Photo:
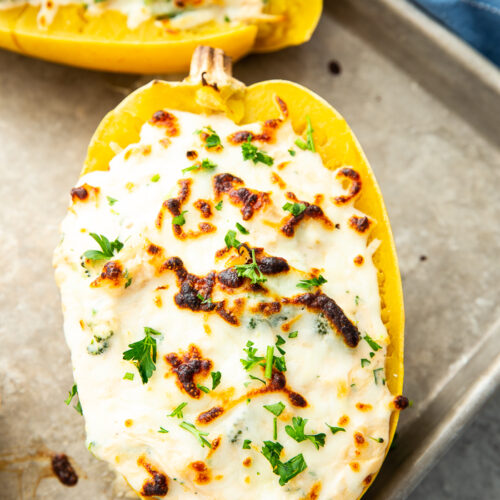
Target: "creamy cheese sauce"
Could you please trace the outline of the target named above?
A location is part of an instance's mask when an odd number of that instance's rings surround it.
[[[173,30],[182,30],[191,29],[214,21],[220,24],[228,24],[256,20],[263,17],[262,11],[264,2],[260,0],[108,0],[87,3],[71,0],[0,0],[0,11],[27,4],[40,7],[37,19],[40,28],[47,28],[53,21],[59,7],[70,5],[85,5],[87,15],[92,16],[98,16],[108,10],[114,10],[122,13],[127,16],[127,24],[130,29],[135,29],[142,23],[151,18],[156,18]]]
[[[388,335],[381,318],[377,273],[371,257],[379,242],[367,243],[369,230],[362,233],[354,229],[350,221],[354,215],[366,221],[351,200],[339,205],[334,199],[349,192],[343,176],[324,167],[320,154],[295,146],[297,137],[286,119],[276,131],[275,140],[252,142],[274,160],[272,166],[243,159],[242,146],[227,139],[238,130],[251,131],[256,138],[263,128],[261,122],[240,127],[223,116],[171,111],[170,124],[148,122],[142,127],[139,143],[130,145],[111,160],[109,170],[84,174],[78,184],[88,196],[74,197],[61,229],[63,238],[55,253],[56,276],[62,295],[65,334],[73,357],[74,375],[86,423],[88,446],[93,454],[114,466],[138,493],[152,477],[145,463],[168,478],[168,498],[197,499],[299,499],[316,492],[320,499],[356,499],[381,465],[387,446],[392,397],[385,383],[384,365]],[[236,248],[220,253],[228,230],[236,230],[236,238],[250,248],[262,248],[266,255],[285,258],[290,271],[266,275],[265,292],[251,292],[249,282],[238,288],[224,288],[218,280],[210,296],[214,304],[224,300],[227,311],[232,309],[238,324],[232,324],[214,311],[194,311],[175,303],[179,288],[175,273],[160,266],[169,259],[179,256],[187,272],[205,278],[210,271],[220,272],[236,263],[244,264],[248,255],[239,257]],[[308,307],[282,301],[309,292],[297,287],[298,282],[320,274],[328,281],[320,286],[321,292],[335,301],[362,334],[357,346],[351,348],[324,315]],[[264,368],[258,365],[247,371],[240,360],[248,356],[243,350],[250,340],[261,357],[271,345],[277,357],[278,334],[284,339],[286,388],[302,396],[308,406],[293,404],[293,398],[283,391],[256,393],[266,386],[248,375],[265,380]],[[268,201],[244,221],[241,208],[226,192],[217,197],[214,188],[216,176],[227,172],[240,178],[244,187],[268,194]],[[158,330],[156,371],[145,385],[133,363],[122,358],[129,345],[144,338],[144,326]],[[82,265],[82,253],[98,247],[90,232],[121,241],[125,246],[110,259],[122,267],[117,284],[98,279],[106,260]],[[185,391],[167,359],[188,353],[192,345],[209,366],[194,376],[194,383],[211,389],[195,398]],[[264,441],[279,442],[283,447],[280,458],[283,463],[302,453],[307,468],[282,486],[261,451]],[[299,200],[317,204],[332,225],[308,216],[295,226],[294,236],[286,236],[280,229],[292,216],[281,207],[290,200],[289,191]],[[172,213],[162,208],[164,201],[178,197],[182,180],[190,182],[190,195],[182,202],[185,224],[179,227],[185,239],[176,234]],[[285,430],[295,416],[307,419],[305,434],[325,433],[325,445],[317,449],[309,439],[298,443]],[[197,426],[214,448],[203,447],[194,435],[179,426],[183,422]],[[281,402],[286,406],[277,419],[277,436],[274,440],[274,415],[263,406]],[[281,302],[280,310],[266,316],[257,310],[259,302]],[[218,406],[224,412],[209,423],[201,423],[198,415]],[[205,142],[210,127],[220,137],[222,148],[207,148]],[[205,219],[195,205],[199,199],[209,202],[212,216]],[[181,171],[207,158],[216,168]],[[221,372],[221,383],[213,391],[210,372]],[[194,238],[200,223],[210,223],[214,228]],[[167,416],[183,402],[183,418]],[[380,347],[377,351],[365,338],[366,334]],[[345,429],[333,434],[326,424]],[[188,159],[187,151],[197,152],[197,160]],[[235,223],[242,224],[249,234],[241,234]],[[251,440],[250,449],[243,449],[244,440]],[[134,380],[124,379],[125,373],[134,373]],[[151,244],[159,247],[155,256]]]

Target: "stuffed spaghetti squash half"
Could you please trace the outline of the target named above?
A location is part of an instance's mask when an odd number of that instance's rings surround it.
[[[381,465],[393,437],[399,413],[409,402],[401,395],[403,379],[403,304],[398,266],[388,218],[373,173],[346,122],[331,106],[307,89],[286,81],[267,81],[247,87],[231,78],[228,58],[220,51],[200,46],[195,53],[190,77],[181,83],[155,81],[133,93],[103,119],[91,142],[81,177],[71,192],[71,201],[54,261],[63,302],[65,335],[72,353],[76,386],[71,393],[80,399],[90,452],[112,465],[141,497],[187,499],[357,499],[371,483]]]
[[[200,43],[223,49],[235,60],[250,52],[274,51],[287,46],[301,44],[310,38],[318,22],[322,8],[322,0],[97,0],[87,3],[76,0],[0,0],[0,47],[51,61],[98,70],[139,73],[167,73],[187,70],[194,50]]]

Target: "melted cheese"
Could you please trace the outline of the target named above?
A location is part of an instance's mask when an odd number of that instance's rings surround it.
[[[238,126],[223,116],[208,116],[172,111],[178,124],[172,128],[146,122],[142,128],[139,141],[114,156],[107,171],[96,171],[83,176],[77,185],[97,188],[83,201],[75,195],[61,229],[63,238],[55,253],[56,277],[62,293],[65,335],[72,354],[75,379],[85,418],[89,449],[120,472],[138,493],[151,476],[143,461],[168,477],[168,499],[301,499],[314,490],[321,499],[355,499],[382,463],[387,444],[392,397],[385,384],[384,365],[388,336],[381,317],[377,272],[371,257],[379,242],[367,243],[369,231],[357,232],[349,221],[353,216],[364,217],[350,202],[338,205],[333,201],[348,192],[341,175],[325,168],[319,154],[295,146],[297,137],[286,119],[277,130],[275,141],[253,143],[275,160],[272,166],[243,159],[241,146],[231,144],[227,138],[240,129],[259,135],[264,124]],[[227,309],[243,298],[237,314],[239,325],[230,324],[216,313],[195,311],[175,305],[179,287],[174,273],[160,268],[171,257],[180,257],[187,271],[202,278],[212,271],[221,272],[238,259],[236,249],[218,257],[228,230],[236,230],[238,240],[269,255],[285,258],[291,270],[266,277],[266,293],[250,292],[248,287],[225,289],[217,283],[211,297],[214,303],[226,300]],[[356,347],[349,347],[324,316],[303,306],[282,303],[281,311],[267,316],[257,311],[260,301],[279,301],[305,293],[296,283],[319,273],[327,280],[320,290],[337,303],[363,336],[367,334],[382,347],[375,352],[363,338]],[[307,407],[295,407],[284,392],[254,394],[265,385],[248,375],[264,378],[263,367],[245,371],[240,360],[249,339],[262,357],[279,336],[285,338],[286,386],[306,399]],[[212,388],[210,371],[221,371],[221,383],[216,389],[193,399],[182,387],[166,355],[187,353],[195,345],[204,360],[212,361],[209,369],[193,378],[195,383]],[[93,232],[123,242],[124,246],[113,258],[132,281],[94,286],[105,261],[82,267],[81,254],[98,246],[88,233]],[[273,441],[273,415],[262,406],[282,402],[286,407],[277,420],[277,441],[283,445],[282,462],[302,453],[308,468],[282,486],[261,451],[264,441]],[[225,192],[218,198],[214,192],[214,176],[227,172],[240,178],[249,189],[268,193],[269,201],[248,220],[243,220],[241,209]],[[129,345],[144,338],[144,326],[158,330],[156,372],[144,385],[135,366],[122,358]],[[164,210],[161,228],[157,221],[165,200],[178,197],[181,179],[189,179],[191,192],[182,207],[185,219],[183,233],[199,231],[199,223],[210,222],[216,231],[182,239],[174,234],[171,212]],[[297,225],[292,238],[279,231],[289,214],[282,209],[290,190],[300,201],[318,202],[333,228],[318,219],[306,218]],[[307,419],[306,434],[326,433],[325,445],[317,450],[309,440],[297,442],[284,431],[294,415]],[[207,433],[209,442],[221,438],[217,449],[202,447],[195,437],[179,426],[184,421]],[[221,137],[223,149],[207,149],[200,130],[210,127]],[[187,151],[197,151],[198,161],[210,159],[217,168],[181,172],[196,162],[187,158]],[[196,418],[213,407],[223,407],[224,413],[203,426]],[[201,199],[210,202],[212,216],[205,220],[194,204]],[[186,401],[182,419],[167,416],[178,406]],[[151,243],[162,249],[155,258],[147,249]],[[332,434],[327,425],[344,427],[346,431]],[[234,225],[239,221],[250,234],[241,234]],[[136,374],[133,380],[123,379],[127,371]],[[250,450],[241,448],[246,439],[251,440]],[[219,199],[223,200],[221,211],[214,209]],[[296,338],[287,338],[290,331],[298,331]],[[195,471],[199,461],[204,472]],[[103,352],[96,355],[96,342]],[[158,433],[162,426],[169,433]]]
[[[197,0],[193,1],[145,0],[104,0],[100,2],[89,3],[86,8],[86,15],[93,16],[98,16],[108,10],[115,10],[127,16],[127,24],[130,29],[135,29],[150,18],[157,18],[171,29],[176,30],[192,29],[211,22],[222,24],[239,23],[263,18],[263,0]],[[60,6],[73,5],[81,5],[82,3],[75,0],[5,0],[0,2],[0,10],[7,9],[27,4],[40,7],[37,19],[40,28],[47,28],[52,22]]]

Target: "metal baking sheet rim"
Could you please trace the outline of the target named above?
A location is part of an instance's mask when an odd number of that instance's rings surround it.
[[[368,492],[365,498],[387,500],[402,500],[410,494],[427,473],[458,437],[465,426],[475,415],[500,383],[500,318],[493,325],[486,334],[483,341],[468,357],[461,360],[460,366],[455,367],[452,375],[442,387],[437,398],[444,393],[456,394],[453,387],[454,377],[460,370],[472,376],[474,381],[456,401],[452,408],[432,430],[423,436],[420,446],[412,450],[397,450],[394,454],[392,472],[382,469],[377,481]],[[484,87],[500,98],[500,71],[490,62],[458,37],[436,22],[408,1],[394,0],[377,0],[371,3],[371,7],[375,9],[382,7],[389,10],[406,24],[411,26],[435,45],[437,49],[460,65]],[[367,1],[352,0],[347,3],[361,3],[367,8]],[[432,404],[427,411],[432,413]]]

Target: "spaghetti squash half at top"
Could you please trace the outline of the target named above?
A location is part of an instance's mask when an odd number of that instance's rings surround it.
[[[222,49],[235,60],[250,52],[265,52],[303,43],[311,37],[321,14],[323,0],[92,0],[88,3],[76,0],[0,0],[0,46],[21,53],[60,63],[107,71],[149,73],[186,71],[195,47],[204,43]]]
[[[71,192],[71,201],[54,261],[63,304],[65,336],[72,352],[75,382],[72,394],[78,396],[85,421],[89,451],[113,466],[140,496],[183,499],[357,499],[373,480],[391,443],[399,411],[408,405],[402,392],[403,310],[400,280],[391,232],[380,192],[365,158],[344,119],[318,96],[295,84],[282,81],[261,82],[248,88],[230,77],[227,58],[219,51],[201,47],[195,54],[191,75],[184,83],[153,82],[129,96],[103,120],[91,142],[81,178]]]

